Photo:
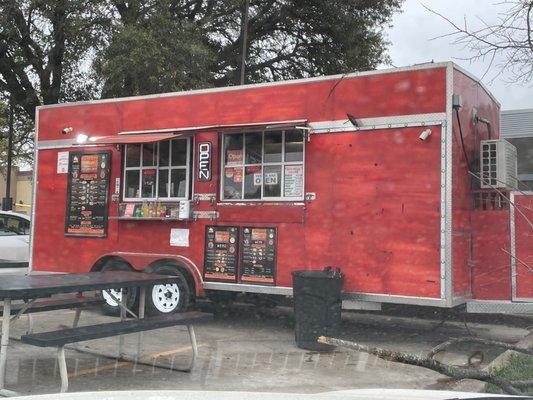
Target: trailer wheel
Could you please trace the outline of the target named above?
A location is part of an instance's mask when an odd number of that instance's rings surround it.
[[[102,304],[102,310],[105,315],[114,316],[120,316],[120,308],[116,300],[105,291],[101,291],[101,295],[105,302]],[[127,295],[126,305],[130,310],[134,311],[137,305],[138,297],[138,288],[126,288],[122,291]],[[131,271],[131,269],[126,263],[118,261],[114,261],[103,266],[101,270],[102,272],[117,271]],[[112,289],[108,291],[118,300],[121,301],[122,294],[120,289]]]
[[[165,275],[175,275],[178,279],[178,283],[156,285],[152,286],[146,293],[146,314],[153,316],[182,312],[188,309],[190,302],[192,290],[184,275],[175,267],[166,265],[161,265],[150,270],[150,273]]]

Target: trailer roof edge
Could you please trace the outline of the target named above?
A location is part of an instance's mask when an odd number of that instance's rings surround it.
[[[187,91],[171,92],[145,95],[91,100],[43,105],[37,106],[37,110],[64,107],[87,105],[95,105],[100,104],[141,100],[190,95],[225,92],[272,86],[297,84],[308,82],[316,82],[350,78],[411,71],[438,68],[446,68],[450,63],[457,67],[456,65],[449,61],[432,63],[431,62],[402,67],[382,69],[378,70],[360,71],[344,74],[329,75],[289,80],[278,81],[241,85],[200,89],[196,89]],[[478,82],[478,79],[469,75],[470,77]]]
[[[492,93],[483,83],[481,80],[471,73],[467,71],[467,70],[452,62],[450,62],[455,70],[462,73],[463,74],[477,83],[498,106],[500,108],[501,108],[501,104]]]

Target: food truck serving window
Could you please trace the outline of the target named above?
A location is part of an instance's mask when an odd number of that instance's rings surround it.
[[[155,143],[133,144],[126,144],[124,168],[124,200],[131,200],[146,199],[180,200],[189,198],[189,192],[190,170],[189,166],[190,152],[190,138],[182,138],[163,141]]]
[[[273,131],[227,134],[223,134],[223,158],[222,196],[223,200],[273,200],[296,201],[303,200],[304,194],[304,142],[302,132],[297,130],[288,130],[284,131]]]

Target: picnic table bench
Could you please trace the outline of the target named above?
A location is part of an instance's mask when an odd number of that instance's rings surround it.
[[[184,312],[175,314],[132,320],[99,324],[25,335],[21,337],[21,342],[31,345],[42,347],[57,347],[57,352],[58,362],[61,380],[61,392],[66,392],[68,389],[68,375],[67,371],[64,347],[67,344],[128,334],[160,329],[168,327],[183,325],[187,326],[192,348],[192,358],[187,368],[179,370],[189,373],[194,365],[198,352],[194,329],[192,324],[196,322],[205,321],[211,318],[211,314],[196,312]]]
[[[199,313],[189,313],[165,315],[160,317],[144,318],[146,289],[152,285],[169,284],[176,282],[176,277],[129,271],[114,271],[68,274],[5,275],[0,281],[0,298],[4,306],[0,309],[2,317],[2,334],[0,344],[0,395],[7,396],[18,394],[5,388],[5,384],[10,327],[11,321],[26,313],[29,317],[34,312],[49,311],[70,308],[77,309],[73,327],[62,330],[32,334],[31,330],[20,339],[24,343],[44,347],[57,347],[61,379],[61,391],[68,390],[68,382],[64,350],[65,344],[119,335],[119,357],[112,358],[122,358],[123,334],[138,332],[138,354],[140,350],[142,332],[171,326],[184,325],[188,327],[193,353],[191,364],[183,371],[190,371],[197,355],[197,347],[192,323],[207,319],[210,315]],[[102,290],[113,296],[108,290],[130,288],[140,288],[138,316],[126,307],[125,300],[126,296],[115,298],[121,310],[120,317],[122,321],[81,327],[77,326],[81,310],[102,300],[86,298],[49,299],[52,295]],[[126,313],[130,314],[136,320],[125,321]],[[11,303],[14,300],[24,300],[22,304]],[[78,352],[83,350],[74,347]]]
[[[85,309],[103,304],[104,300],[102,298],[90,297],[70,297],[72,298],[67,298],[48,300],[33,300],[22,303],[18,303],[12,304],[10,308],[11,323],[25,313],[28,317],[28,328],[27,333],[32,333],[33,329],[33,321],[30,314],[57,310],[70,309],[75,309],[76,312],[73,323],[73,327],[76,327],[79,321],[82,309]],[[0,306],[0,316],[4,316],[4,306]]]

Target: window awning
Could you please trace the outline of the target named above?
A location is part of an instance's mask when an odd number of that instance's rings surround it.
[[[119,132],[119,135],[124,136],[137,136],[170,133],[172,132],[177,134],[194,133],[210,131],[217,131],[222,133],[227,132],[251,130],[266,130],[289,129],[293,129],[302,126],[307,126],[308,120],[304,119],[298,120],[286,120],[276,121],[254,122],[235,124],[224,124],[212,125],[194,126],[173,128],[157,130],[139,131],[127,131]]]
[[[302,126],[306,126],[308,121],[304,119],[300,120],[294,120],[272,121],[249,123],[196,126],[164,129],[158,130],[130,131],[120,132],[116,135],[111,136],[91,137],[88,143],[103,145],[150,143],[176,138],[185,137],[195,133],[208,131],[229,132],[237,132],[249,130],[266,130],[293,129]]]
[[[118,135],[112,136],[95,137],[91,138],[90,142],[97,144],[128,144],[147,143],[151,143],[171,139],[181,137],[185,134],[165,133],[146,133],[144,134]]]

